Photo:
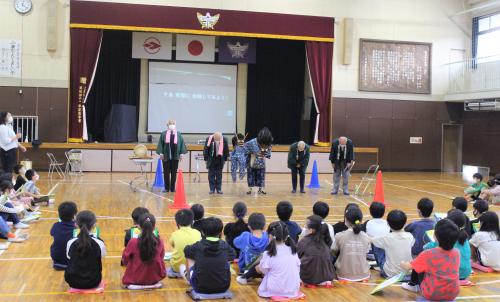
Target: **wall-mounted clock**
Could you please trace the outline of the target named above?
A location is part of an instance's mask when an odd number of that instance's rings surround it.
[[[16,11],[20,14],[25,14],[29,13],[32,10],[33,6],[32,0],[14,0],[14,7]]]

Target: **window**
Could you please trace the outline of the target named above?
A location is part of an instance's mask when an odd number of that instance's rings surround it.
[[[476,49],[473,52],[473,56],[478,59],[476,63],[482,63],[500,60],[500,13],[496,13],[491,15],[480,17],[473,21],[473,38],[473,45]]]

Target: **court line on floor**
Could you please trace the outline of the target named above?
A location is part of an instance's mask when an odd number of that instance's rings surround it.
[[[452,199],[455,197],[447,195],[446,195],[439,193],[423,190],[409,187],[400,185],[393,184],[388,182],[384,182],[384,185],[388,185],[397,187],[405,189],[407,189],[424,193],[440,196],[448,199]]]
[[[5,242],[6,248],[2,250],[0,250],[0,256],[5,252],[12,243],[13,242],[8,242],[7,240],[6,244]],[[17,230],[13,233],[16,235],[17,238],[18,233],[19,235],[20,229],[16,229]]]
[[[138,191],[149,194],[153,195],[153,196],[167,200],[171,202],[173,202],[175,201],[171,199],[161,195],[155,193],[148,190],[142,188],[136,187],[135,189]],[[122,180],[118,180],[119,183],[129,186],[129,183]]]
[[[347,196],[362,204],[369,208],[369,206],[366,202],[359,198],[351,194]],[[333,183],[329,182],[328,180],[324,180],[324,182],[325,182],[331,186],[333,186]]]
[[[58,186],[59,184],[59,182],[58,182],[48,191],[47,195],[49,195],[53,194],[53,193]]]
[[[426,181],[432,183],[445,185],[459,188],[463,189],[468,185],[463,186],[459,186],[457,185],[444,182],[435,181],[431,180]]]

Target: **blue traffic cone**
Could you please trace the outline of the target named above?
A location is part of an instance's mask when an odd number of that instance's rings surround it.
[[[163,189],[164,187],[164,180],[163,176],[162,163],[161,159],[158,159],[157,167],[156,171],[155,178],[152,188],[155,189]]]
[[[306,187],[311,188],[319,188],[321,187],[319,181],[317,164],[316,160],[314,160],[312,172],[310,182],[310,184]]]

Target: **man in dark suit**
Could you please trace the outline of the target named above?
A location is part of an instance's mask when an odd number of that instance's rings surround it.
[[[229,157],[229,149],[227,140],[223,136],[220,132],[215,132],[213,135],[209,136],[206,140],[203,154],[207,169],[208,169],[208,175],[210,191],[209,194],[214,194],[215,190],[219,194],[223,194],[221,187],[222,183],[222,171],[225,163]]]
[[[297,173],[300,177],[300,192],[305,193],[304,187],[305,179],[305,174],[308,164],[310,156],[310,152],[309,147],[304,141],[298,141],[300,142],[293,143],[290,147],[288,155],[288,168],[291,169],[292,179],[292,193],[296,193],[297,185]]]
[[[334,186],[331,195],[337,195],[340,185],[340,179],[342,176],[343,182],[342,188],[344,195],[349,195],[348,183],[348,179],[350,175],[350,171],[354,162],[354,146],[351,140],[346,137],[342,136],[334,140],[332,144],[329,158],[332,164],[334,172],[333,178]]]

